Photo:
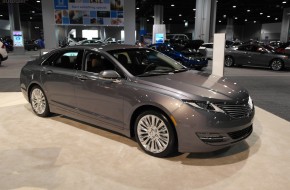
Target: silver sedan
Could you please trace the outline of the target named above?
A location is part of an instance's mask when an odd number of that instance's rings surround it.
[[[111,45],[97,45],[77,46],[59,49],[48,53],[36,60],[28,62],[22,69],[20,78],[22,91],[27,100],[31,103],[32,109],[37,116],[47,117],[51,112],[61,114],[99,126],[122,134],[129,137],[135,137],[139,145],[146,153],[158,157],[165,157],[176,151],[183,152],[199,152],[212,151],[233,145],[247,138],[251,133],[254,114],[254,105],[247,91],[243,88],[225,78],[213,76],[189,69],[163,54],[150,49],[126,45],[109,44]]]
[[[286,55],[278,54],[264,46],[253,44],[248,44],[246,45],[242,45],[237,48],[230,48],[225,51],[225,63],[224,61],[225,66],[230,67],[236,65],[238,66],[241,65],[255,66],[262,67],[270,67],[272,70],[277,71],[281,70],[284,68],[290,68],[290,60],[288,56]]]

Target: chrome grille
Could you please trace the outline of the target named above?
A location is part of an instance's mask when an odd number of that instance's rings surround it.
[[[218,108],[222,109],[225,113],[234,118],[241,118],[248,117],[252,111],[249,105],[250,104],[215,104]]]

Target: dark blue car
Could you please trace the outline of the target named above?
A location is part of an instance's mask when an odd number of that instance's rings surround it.
[[[180,62],[184,65],[190,68],[194,68],[199,70],[203,68],[203,67],[207,67],[208,63],[208,60],[202,54],[195,52],[189,52],[181,51],[181,52],[174,49],[174,47],[169,44],[165,43],[160,43],[156,44],[153,44],[149,46],[149,47],[158,51],[170,57],[175,60]]]

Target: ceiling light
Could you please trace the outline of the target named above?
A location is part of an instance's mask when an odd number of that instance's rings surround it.
[[[196,9],[193,9],[193,11],[196,11]]]
[[[221,23],[221,20],[218,21]]]
[[[278,18],[275,18],[275,20],[278,20]]]
[[[256,21],[252,21],[255,23],[256,23]]]
[[[260,14],[261,15],[263,15],[262,11]]]
[[[32,17],[29,18],[32,19]]]
[[[141,8],[138,7],[135,9],[139,10]]]
[[[1,14],[0,16],[2,17],[4,15]]]
[[[249,20],[245,19],[246,22]]]
[[[174,7],[176,5],[172,4],[171,3],[171,7]]]
[[[149,22],[149,19],[147,19],[147,22]]]
[[[288,2],[284,1],[281,3],[285,4]]]
[[[235,17],[236,21],[238,18],[239,17]]]
[[[270,18],[270,15],[266,16],[269,18]]]
[[[169,18],[170,22],[172,19],[173,18]]]
[[[235,4],[233,7],[234,8],[236,8]]]
[[[226,18],[226,15],[223,15],[223,18]]]
[[[40,3],[40,0],[35,1],[38,3]]]
[[[179,14],[179,16],[182,16],[182,14]]]
[[[247,11],[248,12],[250,12],[249,8]]]
[[[30,11],[33,13],[35,13],[35,11]]]

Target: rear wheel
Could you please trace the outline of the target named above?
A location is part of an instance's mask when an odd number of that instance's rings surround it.
[[[284,65],[283,61],[279,59],[274,59],[271,63],[270,65],[271,69],[275,71],[279,71],[283,69]]]
[[[234,58],[230,56],[226,56],[224,61],[224,65],[227,67],[232,67],[234,64]]]
[[[141,113],[136,120],[135,125],[135,133],[136,139],[140,147],[148,154],[157,157],[164,157],[168,156],[173,153],[176,149],[176,139],[172,124],[168,120],[162,113],[155,111],[146,111]]]
[[[49,107],[46,96],[45,95],[43,91],[39,86],[34,86],[36,87],[33,87],[30,93],[30,102],[33,110],[35,114],[39,116],[44,117],[48,116],[50,114]]]

